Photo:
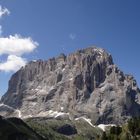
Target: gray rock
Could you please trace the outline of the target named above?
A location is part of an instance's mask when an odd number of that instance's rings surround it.
[[[50,59],[46,61],[39,60],[35,62],[31,61],[24,67],[23,67],[12,76],[9,82],[9,86],[8,90],[1,100],[2,103],[13,108],[13,109],[21,111],[21,116],[24,117],[30,115],[35,117],[44,112],[47,117],[47,112],[51,110],[63,113],[69,113],[70,118],[74,118],[83,116],[91,119],[93,123],[115,123],[119,124],[126,121],[129,118],[135,116],[140,116],[140,91],[133,76],[127,75],[120,71],[117,66],[113,63],[112,56],[104,50],[100,48],[90,47],[92,48],[88,48],[80,50],[67,56],[62,53],[59,57]],[[16,114],[11,112],[11,116]]]

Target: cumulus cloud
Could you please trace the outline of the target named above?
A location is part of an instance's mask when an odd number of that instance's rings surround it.
[[[7,58],[5,62],[0,62],[0,71],[9,72],[14,72],[18,70],[23,66],[25,66],[26,62],[27,62],[23,57],[24,54],[33,52],[38,46],[38,43],[34,41],[33,41],[31,37],[23,37],[17,34],[8,36],[9,37],[3,37],[2,34],[2,27],[0,24],[0,56],[5,55],[7,56]],[[0,19],[5,15],[9,15],[10,13],[10,12],[7,8],[3,8],[0,4]]]
[[[10,12],[7,8],[3,8],[0,4],[0,18],[1,18],[5,15],[9,15],[10,13]]]
[[[29,53],[33,51],[38,45],[38,43],[34,41],[29,37],[28,38],[24,38],[19,35],[10,36],[12,35],[8,36],[10,37],[1,37],[0,40],[0,55],[6,54],[11,55],[11,54],[14,55],[20,56],[26,53]]]
[[[14,72],[21,68],[23,66],[25,66],[26,62],[27,61],[23,58],[19,57],[15,55],[9,55],[6,62],[0,63],[0,71],[10,72],[13,71]]]
[[[30,37],[26,38],[24,38],[19,35],[13,35],[15,36],[10,36],[5,38],[3,37],[0,38],[0,56],[5,54],[9,56],[8,57],[6,61],[7,62],[0,63],[0,71],[10,72],[11,71],[16,71],[26,64],[26,62],[24,58],[22,58],[22,55],[26,53],[30,53],[34,51],[37,48],[38,44],[37,42],[33,41]]]

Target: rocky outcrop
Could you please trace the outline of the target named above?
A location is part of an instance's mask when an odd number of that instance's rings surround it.
[[[140,116],[140,91],[133,76],[127,75],[120,71],[117,66],[113,63],[112,56],[104,50],[100,48],[90,47],[92,48],[88,48],[80,50],[67,56],[62,53],[59,57],[50,59],[47,61],[38,60],[29,62],[25,67],[23,67],[10,78],[8,90],[1,100],[2,103],[7,105],[16,110],[16,112],[10,113],[11,116],[16,115],[23,117],[42,116],[53,116],[53,113],[50,114],[50,110],[58,113],[57,117],[66,114],[72,119],[74,119],[83,116],[91,119],[93,123],[122,123],[127,119],[133,116]],[[9,116],[9,112],[5,110],[5,116]]]

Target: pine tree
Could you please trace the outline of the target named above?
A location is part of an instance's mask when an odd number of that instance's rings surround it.
[[[101,140],[107,140],[107,137],[106,132],[103,132],[102,137],[101,135]]]

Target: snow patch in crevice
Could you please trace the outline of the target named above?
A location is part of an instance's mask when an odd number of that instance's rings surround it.
[[[2,103],[0,105],[1,108],[3,106],[12,110],[13,110],[13,112],[18,114],[17,118],[18,117],[21,118],[22,117],[21,112],[19,109],[14,109],[14,108]]]
[[[38,117],[52,117],[57,118],[57,117],[66,115],[69,116],[69,113],[61,112],[51,110],[44,112],[45,111],[40,112],[37,116]]]
[[[114,124],[99,124],[98,127],[99,128],[103,130],[104,131],[106,131],[107,126],[108,127],[112,127],[117,125]]]
[[[94,48],[94,51],[98,53],[100,55],[97,57],[101,57],[102,59],[104,51],[104,50],[100,48]]]
[[[56,112],[56,115],[53,117],[56,118],[60,116],[69,115],[69,113],[60,112]]]
[[[65,70],[65,68],[63,68],[62,71],[63,73]]]
[[[83,117],[78,117],[80,118],[75,118],[76,121],[82,119],[87,122],[90,126],[95,127],[91,122],[91,119]]]
[[[21,112],[21,111],[17,109],[17,110],[14,111],[17,112],[18,112],[18,117],[21,118],[22,117]]]
[[[54,86],[51,86],[49,89],[50,92],[52,90],[55,89]]]
[[[23,119],[32,118],[34,116],[30,115],[27,115],[22,117]]]
[[[2,103],[0,105],[1,108],[3,106],[13,110],[16,110],[14,108]]]
[[[64,111],[64,107],[60,107],[60,110],[63,111]]]
[[[37,88],[33,90],[37,91],[41,90]]]
[[[68,79],[71,81],[74,79],[72,78]]]

